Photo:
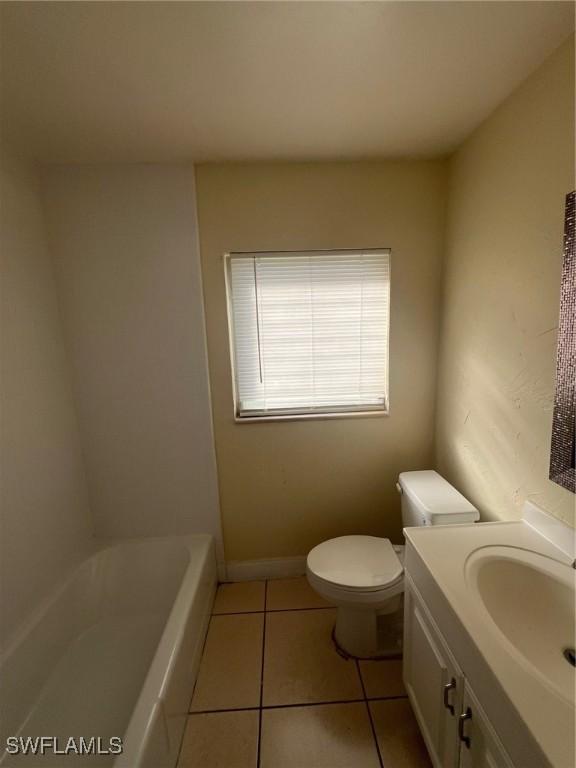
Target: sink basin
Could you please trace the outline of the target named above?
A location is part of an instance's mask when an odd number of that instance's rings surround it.
[[[575,644],[575,594],[576,572],[572,567],[540,554],[512,546],[486,546],[477,549],[468,556],[465,565],[465,576],[471,600],[477,601],[477,610],[485,615],[487,625],[511,654],[533,674],[538,676],[562,698],[574,704],[575,697],[576,671],[568,659]]]

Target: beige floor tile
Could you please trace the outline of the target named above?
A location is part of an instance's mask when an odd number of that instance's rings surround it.
[[[212,616],[192,702],[191,711],[228,709],[259,706],[263,627],[264,614],[240,614],[227,616]]]
[[[188,720],[178,764],[178,768],[256,768],[257,761],[259,714],[257,710],[249,711],[191,715]]]
[[[379,768],[379,761],[365,703],[351,704],[337,704],[264,710],[262,717],[261,750],[261,768]],[[397,767],[391,763],[391,768]]]
[[[270,613],[266,615],[266,631],[263,699],[264,705],[275,705],[354,700],[364,697],[355,661],[343,659],[335,650],[331,637],[336,612],[332,609]]]
[[[305,576],[295,578],[268,580],[267,603],[267,610],[279,610],[328,607],[329,603],[316,593],[309,584]]]
[[[383,764],[395,768],[433,768],[408,699],[397,699],[388,701],[370,702],[370,707],[381,753]]]
[[[213,612],[215,614],[252,612],[264,610],[265,581],[253,581],[251,582],[246,582],[226,584],[222,584],[218,587]]]
[[[366,692],[368,698],[393,697],[405,696],[406,694],[402,678],[402,659],[389,659],[391,660],[363,661],[359,662],[362,677]]]

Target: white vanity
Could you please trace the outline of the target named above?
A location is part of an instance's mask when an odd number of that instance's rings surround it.
[[[434,765],[439,768],[575,768],[575,702],[576,670],[568,657],[575,644],[574,629],[574,531],[531,506],[527,505],[523,521],[406,529],[404,675],[407,691]]]

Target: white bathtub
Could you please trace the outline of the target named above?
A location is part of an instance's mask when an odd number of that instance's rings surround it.
[[[217,583],[217,568],[212,536],[189,536],[128,540],[101,549],[84,562],[41,608],[0,660],[0,765],[40,764],[69,768],[79,765],[104,765],[116,768],[172,768],[176,763]],[[51,747],[68,750],[68,738],[101,737],[101,750],[108,749],[111,736],[123,739],[123,754],[94,755],[55,754]],[[50,745],[43,756],[12,756],[5,751],[7,737],[56,737],[59,741]]]

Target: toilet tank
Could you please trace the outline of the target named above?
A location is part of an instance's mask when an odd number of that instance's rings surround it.
[[[435,471],[431,470],[404,472],[399,475],[399,487],[402,497],[402,517],[403,527],[471,523],[479,520],[479,512],[470,502],[440,475]]]

